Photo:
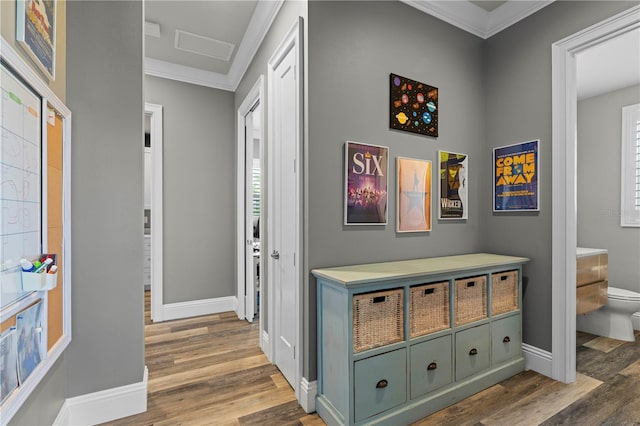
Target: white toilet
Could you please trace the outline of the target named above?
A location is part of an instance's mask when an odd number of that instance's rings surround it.
[[[600,309],[584,315],[577,315],[576,330],[624,341],[635,341],[633,326],[631,317],[636,312],[640,312],[640,293],[609,286],[608,289],[608,300],[606,305]]]

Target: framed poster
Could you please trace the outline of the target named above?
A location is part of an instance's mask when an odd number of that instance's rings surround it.
[[[390,128],[398,130],[406,131],[434,137],[438,137],[438,88],[393,74],[390,74]]]
[[[468,156],[465,154],[443,151],[438,151],[439,165],[439,176],[440,180],[439,185],[439,219],[468,219]]]
[[[539,211],[539,139],[493,149],[493,212],[514,211]]]
[[[16,39],[19,45],[24,49],[40,68],[51,80],[55,80],[55,0],[16,0]]]
[[[344,225],[383,225],[387,224],[388,147],[364,144],[348,141],[345,144],[345,192]]]
[[[432,161],[398,157],[397,162],[397,232],[422,232],[431,231],[431,189]]]

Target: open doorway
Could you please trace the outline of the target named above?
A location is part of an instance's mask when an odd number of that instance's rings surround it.
[[[162,157],[163,153],[162,118],[162,105],[145,103],[145,135],[143,147],[144,151],[144,260],[144,289],[150,291],[150,301],[151,305],[150,318],[153,322],[164,321],[163,306],[163,248],[162,244],[163,238],[163,184]]]
[[[577,55],[588,49],[634,29],[640,27],[640,7],[636,6],[553,44],[552,49],[553,151],[552,157],[554,174],[552,185],[553,192],[552,233],[552,309],[552,378],[568,383],[574,382],[576,378],[576,262],[577,233],[576,190],[577,161],[576,157],[577,147]]]
[[[264,275],[265,270],[261,255],[265,240],[264,231],[264,187],[263,183],[264,171],[264,77],[260,76],[237,110],[237,230],[237,295],[238,301],[237,316],[250,322],[258,320],[260,324],[260,346],[270,360],[265,310],[266,290]]]

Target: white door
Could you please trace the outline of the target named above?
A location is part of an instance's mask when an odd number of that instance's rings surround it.
[[[271,284],[274,294],[273,305],[275,341],[275,363],[293,388],[297,389],[297,355],[299,320],[299,291],[298,254],[300,201],[297,156],[300,139],[300,111],[298,77],[299,70],[297,66],[297,43],[275,62],[270,74],[270,101],[272,117],[270,124],[272,128],[270,143],[273,151],[272,185],[269,189],[272,195],[273,205],[270,209],[273,230],[270,236],[270,256]]]
[[[257,215],[254,214],[253,183],[253,171],[255,164],[256,157],[259,157],[260,132],[255,129],[260,125],[259,114],[259,100],[245,116],[245,124],[244,128],[245,134],[245,208],[245,265],[245,287],[244,291],[245,299],[245,313],[247,321],[252,322],[257,313],[257,299],[256,295],[258,282],[256,278],[256,261],[259,262],[260,250],[254,250],[254,223]],[[254,146],[257,138],[258,146]]]

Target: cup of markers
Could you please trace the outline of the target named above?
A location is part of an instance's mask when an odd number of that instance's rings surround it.
[[[23,291],[36,291],[51,290],[57,286],[57,272],[58,266],[54,263],[56,263],[55,255],[44,255],[38,260],[30,261],[26,259],[21,259],[20,263],[22,279],[22,287]]]

